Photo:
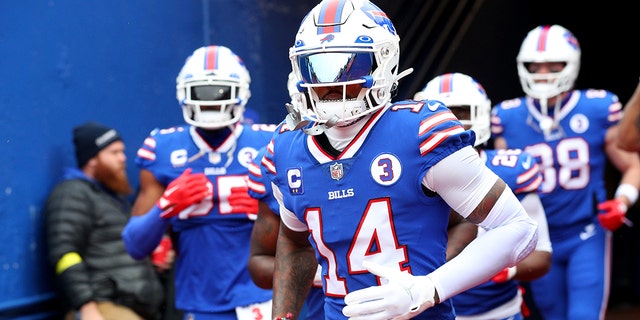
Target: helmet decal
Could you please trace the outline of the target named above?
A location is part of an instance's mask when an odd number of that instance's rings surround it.
[[[568,44],[576,50],[578,50],[580,47],[579,43],[577,39],[571,32],[567,31],[564,35],[565,38]]]
[[[377,24],[389,31],[391,34],[396,35],[396,30],[388,16],[379,8],[372,4],[365,4],[362,9],[365,14],[370,18]]]
[[[340,26],[342,22],[341,18],[344,11],[344,7],[347,2],[346,0],[334,0],[330,1],[327,1],[323,3],[319,12],[317,33],[322,34],[340,32]]]
[[[549,32],[550,26],[546,25],[548,26],[541,26],[541,31],[538,40],[537,51],[541,51],[539,52],[545,51],[547,43],[548,34]]]
[[[320,38],[320,42],[321,44],[326,42],[330,42],[335,39],[335,36],[332,34],[328,34],[328,35],[321,39]]]
[[[216,46],[210,46],[206,48],[205,59],[205,64],[204,69],[207,70],[215,70],[217,67],[218,61],[217,56],[218,58],[218,47]]]
[[[452,88],[453,74],[449,73],[444,75],[440,78],[439,92],[444,93],[448,93],[452,91]]]

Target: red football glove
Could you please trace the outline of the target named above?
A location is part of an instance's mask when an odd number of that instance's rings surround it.
[[[159,216],[163,218],[170,218],[175,216],[188,207],[201,201],[206,197],[212,195],[212,189],[207,185],[211,183],[203,173],[191,174],[192,168],[187,168],[182,174],[168,185],[164,193],[157,203],[157,206],[163,211]]]
[[[151,255],[152,262],[156,269],[162,272],[170,269],[172,263],[174,259],[173,255],[174,255],[173,249],[172,242],[169,236],[164,235],[159,245],[154,250]]]
[[[493,282],[500,283],[505,282],[512,279],[516,274],[517,270],[516,266],[513,267],[504,269],[498,273],[491,279]]]
[[[231,187],[231,193],[228,197],[228,201],[231,207],[231,212],[234,213],[258,214],[258,200],[251,197],[248,193],[248,188],[245,186],[242,187]]]
[[[627,224],[631,223],[625,216],[627,209],[627,205],[617,199],[613,199],[600,203],[597,208],[602,211],[597,217],[601,225],[606,229],[612,231],[616,230],[622,226],[622,224]]]

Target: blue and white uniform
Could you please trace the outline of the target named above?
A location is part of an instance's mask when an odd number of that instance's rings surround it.
[[[187,168],[192,168],[192,173],[204,173],[213,185],[213,200],[204,201],[187,209],[191,211],[188,219],[168,218],[172,230],[177,257],[175,264],[175,303],[177,308],[185,311],[185,318],[190,315],[196,319],[236,319],[236,307],[269,301],[273,291],[259,288],[253,282],[247,270],[250,234],[256,217],[255,213],[233,213],[228,198],[233,187],[246,187],[249,167],[261,147],[266,145],[273,133],[274,125],[236,124],[233,132],[216,149],[209,145],[192,125],[153,130],[138,151],[136,161],[140,169],[149,170],[160,183],[166,186],[175,179]],[[130,223],[125,231],[133,234],[148,232],[153,221],[144,225]],[[128,248],[137,244],[129,243]]]
[[[273,213],[279,216],[279,205],[276,198],[273,196],[271,183],[268,179],[265,173],[265,168],[261,165],[261,161],[266,151],[266,147],[261,149],[260,149],[257,155],[254,159],[253,164],[249,170],[249,195],[254,198],[267,204]],[[306,313],[306,317],[302,318],[305,320],[325,320],[324,307],[324,294],[321,287],[312,286],[305,301]]]
[[[426,197],[422,182],[427,171],[441,160],[465,147],[473,146],[475,137],[472,131],[465,131],[460,123],[447,108],[438,103],[403,101],[388,106],[372,115],[356,137],[336,157],[326,151],[326,135],[310,136],[299,130],[290,132],[284,124],[278,128],[280,133],[275,135],[262,162],[267,169],[267,174],[282,195],[282,204],[287,211],[280,211],[282,221],[293,230],[310,232],[310,240],[322,269],[325,295],[325,312],[327,319],[343,319],[344,298],[347,293],[379,284],[376,276],[368,272],[361,264],[364,259],[389,265],[397,264],[399,268],[416,275],[427,275],[445,263],[449,207],[442,198],[434,193]],[[417,315],[416,319],[455,319],[453,308],[449,299]]]
[[[494,107],[492,121],[492,133],[494,137],[504,137],[508,148],[520,148],[530,153],[539,163],[543,178],[540,197],[546,213],[551,241],[553,245],[552,267],[546,275],[531,282],[531,289],[538,308],[549,319],[562,319],[575,314],[593,315],[595,320],[604,313],[609,294],[611,243],[610,233],[605,231],[596,220],[597,204],[607,200],[604,176],[607,158],[604,150],[606,130],[618,123],[621,117],[621,106],[617,96],[607,90],[571,90],[559,109],[550,114],[557,120],[557,125],[546,132],[542,131],[538,122],[531,114],[540,109],[531,98],[522,97],[501,102]],[[567,310],[570,306],[579,310]]]

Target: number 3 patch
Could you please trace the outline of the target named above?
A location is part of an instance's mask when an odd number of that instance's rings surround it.
[[[372,161],[371,166],[371,174],[374,181],[383,186],[388,186],[393,184],[398,181],[401,175],[402,171],[402,166],[399,160],[396,156],[392,154],[385,153],[379,155]]]

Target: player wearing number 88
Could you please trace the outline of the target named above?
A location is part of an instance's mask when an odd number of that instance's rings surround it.
[[[616,95],[606,90],[578,90],[573,87],[579,71],[581,53],[579,43],[570,31],[559,25],[541,25],[531,30],[523,41],[517,59],[518,73],[525,96],[501,102],[494,106],[491,129],[496,149],[515,148],[524,149],[538,160],[543,177],[540,197],[546,213],[551,241],[554,249],[550,272],[530,284],[537,305],[545,319],[604,319],[609,295],[611,247],[611,232],[626,222],[625,211],[637,200],[640,183],[640,161],[637,154],[624,151],[615,145],[621,113],[621,104]],[[604,177],[608,160],[623,174],[613,199],[607,200]]]
[[[280,204],[281,227],[278,239],[273,287],[273,319],[297,317],[319,262],[321,266],[325,301],[325,314],[328,319],[455,319],[455,314],[448,298],[489,278],[504,268],[515,264],[529,254],[537,242],[537,226],[505,183],[486,167],[474,148],[475,132],[465,130],[448,108],[438,102],[414,101],[391,102],[399,79],[408,72],[398,74],[399,54],[399,39],[391,22],[379,8],[367,1],[325,0],[316,6],[303,21],[290,54],[293,70],[306,104],[288,108],[290,113],[277,130],[262,161]],[[445,263],[445,255],[450,208],[488,231],[485,236],[475,239],[457,258]],[[342,196],[330,198],[329,194],[337,191]]]

